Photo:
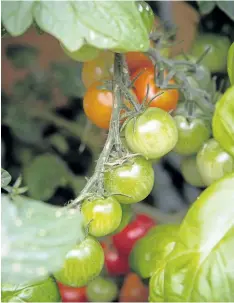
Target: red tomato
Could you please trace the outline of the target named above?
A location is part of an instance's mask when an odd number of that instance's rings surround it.
[[[137,274],[133,273],[129,273],[126,277],[124,281],[124,283],[121,289],[119,298],[119,302],[148,302],[148,300],[149,290],[147,286],[145,286]]]
[[[140,214],[136,216],[135,220],[128,224],[121,232],[117,234],[112,237],[114,245],[120,254],[129,255],[136,241],[143,237],[152,227],[156,225],[155,221],[147,215],[143,214]]]
[[[144,72],[138,77],[134,84],[135,88],[135,92],[138,99],[140,103],[142,103],[146,95],[147,91],[147,86],[149,86],[148,98],[147,99],[148,103],[156,94],[162,92],[164,93],[159,96],[154,98],[152,102],[150,103],[150,107],[158,107],[166,111],[170,111],[175,109],[176,108],[179,97],[179,93],[177,89],[167,89],[163,90],[156,86],[154,79],[154,68],[145,68]],[[134,74],[133,72],[132,79],[134,79],[141,71],[142,73],[142,69],[138,69]],[[172,78],[169,82],[171,84],[175,84],[175,82]]]
[[[88,300],[86,296],[86,287],[76,288],[71,287],[61,284],[63,283],[57,282],[59,289],[62,301],[63,302],[88,302]]]
[[[110,247],[104,243],[101,243],[102,246],[104,251],[105,257],[105,266],[109,275],[114,276],[124,275],[128,273],[130,269],[129,270],[128,258],[126,255],[122,255],[117,252],[113,247]]]
[[[128,66],[130,74],[134,73],[137,70],[149,67],[149,68],[153,68],[153,64],[149,57],[143,53],[139,52],[129,52],[125,54],[126,62]]]

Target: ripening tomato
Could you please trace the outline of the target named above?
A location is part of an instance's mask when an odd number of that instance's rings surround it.
[[[62,302],[88,302],[88,300],[86,294],[86,287],[82,287],[78,288],[70,287],[58,282],[59,291],[60,291]]]
[[[90,302],[112,302],[117,296],[118,292],[118,288],[117,286],[112,280],[104,278],[100,276],[90,282],[87,287],[87,295]]]
[[[179,115],[178,115],[174,117],[178,131],[178,140],[175,146],[174,151],[182,155],[191,155],[197,153],[202,146],[204,142],[208,140],[210,136],[211,132],[209,125],[203,120],[199,118],[194,119],[190,120],[183,116]]]
[[[93,238],[89,236],[79,244],[74,247],[73,249],[68,252],[65,258],[65,261],[61,270],[54,274],[55,278],[61,283],[73,287],[82,287],[86,285],[91,280],[95,277],[99,275],[101,271],[104,264],[104,253],[100,243]]]
[[[141,156],[138,156],[127,160],[121,165],[116,166],[108,170],[104,174],[104,188],[109,195],[114,194],[116,199],[121,203],[126,204],[137,203],[144,199],[148,196],[152,189],[154,184],[154,172],[151,163]]]
[[[119,225],[112,234],[112,235],[118,233],[126,227],[132,218],[133,215],[132,206],[127,204],[121,204],[122,212],[122,216],[121,221]]]
[[[112,237],[113,243],[116,248],[119,252],[120,254],[129,255],[136,242],[144,236],[146,235],[146,234],[156,223],[152,218],[145,214],[138,214],[135,219],[124,228],[121,232],[117,234]]]
[[[76,61],[83,62],[92,60],[100,55],[100,50],[90,45],[86,44],[84,44],[81,48],[76,51],[72,52],[67,49],[62,43],[61,46],[65,53],[71,58]]]
[[[109,51],[102,51],[98,57],[93,60],[86,62],[83,64],[82,73],[82,80],[86,88],[87,88],[95,82],[105,79],[110,79],[113,77],[114,67],[114,53],[113,53]]]
[[[209,139],[203,146],[197,155],[197,164],[198,170],[201,176],[204,183],[208,186],[214,182],[218,180],[227,174],[234,171],[234,158],[223,149],[218,142],[214,139]]]
[[[127,124],[125,128],[125,136],[128,147],[130,148],[132,152],[139,153],[148,159],[153,160],[162,157],[173,149],[177,142],[178,137],[178,133],[176,125],[173,119],[170,114],[163,110],[159,108],[148,108],[146,111],[135,118],[131,119]]]
[[[140,72],[141,74],[134,83],[135,91],[136,95],[138,99],[139,103],[142,103],[147,93],[147,86],[149,86],[148,96],[147,100],[148,102],[153,99],[154,100],[150,103],[150,107],[158,107],[166,111],[170,111],[175,109],[176,108],[179,97],[179,93],[177,89],[160,89],[160,88],[156,86],[154,79],[154,68],[145,68],[145,69],[142,73],[142,69],[137,70],[131,77],[133,80]],[[172,78],[169,82],[169,84],[175,84],[175,82]],[[159,93],[163,93],[161,95],[154,98],[154,96]],[[166,71],[165,74],[166,76]]]
[[[96,237],[101,237],[111,233],[118,228],[120,224],[122,216],[122,210],[120,205],[118,201],[113,197],[108,197],[103,199],[98,198],[90,201],[89,200],[82,202],[81,212],[84,218],[84,222],[87,226],[89,223],[89,234]]]
[[[148,299],[149,291],[147,286],[145,286],[137,274],[133,273],[129,273],[125,278],[124,283],[121,289],[119,298],[119,302],[148,302]]]
[[[127,66],[128,64],[129,73],[132,74],[137,70],[147,68],[153,68],[153,64],[149,57],[145,54],[141,52],[129,52],[125,54],[125,55]]]
[[[182,175],[186,182],[193,186],[198,187],[204,187],[206,186],[202,179],[197,167],[196,156],[190,156],[182,159],[181,164],[181,171]]]

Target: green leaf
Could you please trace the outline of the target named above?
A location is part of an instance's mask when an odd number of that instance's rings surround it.
[[[114,49],[124,51],[146,51],[149,47],[149,40],[147,30],[141,18],[141,16],[134,1],[47,1],[44,0],[35,2],[34,11],[34,16],[37,23],[42,29],[56,37],[70,51],[77,51],[85,42],[98,48],[105,49]]]
[[[228,55],[227,68],[228,73],[230,81],[231,84],[234,85],[234,42],[233,42],[229,49]]]
[[[61,159],[54,155],[50,154],[44,154],[37,157],[25,168],[24,173],[24,179],[29,191],[30,196],[36,199],[46,200],[50,198],[58,187],[66,185],[68,183],[70,176],[69,171],[65,163]]]
[[[162,262],[162,266],[154,276],[155,281],[159,281],[154,286],[162,287],[163,281],[163,301],[172,302],[229,302],[233,300],[234,296],[234,269],[234,209],[233,205],[234,197],[234,173],[233,173],[213,184],[204,191],[189,210],[181,225],[174,249],[165,261]],[[164,275],[164,279],[160,278]]]
[[[32,66],[36,60],[39,52],[37,49],[31,46],[29,46],[18,44],[9,44],[6,50],[6,54],[9,60],[11,60],[12,63],[15,68],[27,68]]]
[[[208,14],[214,9],[216,5],[215,1],[211,1],[204,0],[200,1],[197,1],[198,7],[199,5],[199,9],[201,13],[202,14]]]
[[[11,201],[7,195],[2,195],[2,210],[5,214],[2,217],[2,227],[1,234],[2,248],[1,252],[2,256],[2,273],[1,278],[3,283],[18,284],[31,283],[35,281],[43,280],[49,273],[54,272],[60,269],[64,261],[67,252],[78,242],[83,240],[84,236],[83,229],[82,216],[78,209],[70,209],[52,206],[48,204],[21,196],[17,196]]]
[[[33,21],[32,10],[34,4],[34,0],[30,0],[26,1],[22,0],[17,0],[19,1],[2,1],[2,20],[3,24],[8,32],[13,36],[17,36],[22,34],[29,28]]]
[[[7,186],[11,181],[11,176],[7,171],[2,168],[1,169],[1,188],[3,188]]]
[[[222,1],[216,1],[217,5],[230,19],[234,20],[234,2],[232,1],[224,1],[220,0]]]

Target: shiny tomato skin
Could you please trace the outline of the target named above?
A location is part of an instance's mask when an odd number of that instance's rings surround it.
[[[127,63],[130,74],[133,74],[137,70],[147,68],[153,68],[153,64],[149,57],[145,54],[141,52],[129,52],[125,54],[126,62]]]
[[[122,209],[118,201],[113,197],[109,197],[102,199],[96,199],[89,201],[85,201],[82,203],[81,212],[84,218],[84,223],[89,226],[89,234],[96,237],[102,237],[113,232],[113,231],[117,229],[120,224],[122,216]]]
[[[106,191],[109,195],[114,194],[116,199],[121,203],[126,204],[130,204],[139,202],[147,197],[150,193],[153,187],[154,183],[154,172],[151,163],[141,156],[139,156],[129,159],[124,163],[115,167],[111,168],[104,173],[104,187]]]
[[[178,131],[178,140],[175,146],[174,151],[178,153],[179,154],[188,156],[197,153],[204,143],[206,141],[209,139],[211,132],[209,127],[205,121],[201,119],[197,118],[190,121],[186,118],[187,117],[176,115],[174,119],[176,123]]]
[[[59,291],[60,291],[62,302],[88,302],[88,300],[86,294],[86,287],[82,287],[78,288],[70,287],[58,282]]]
[[[114,53],[113,53],[109,51],[102,51],[98,57],[90,61],[86,62],[83,64],[82,73],[82,81],[84,85],[86,88],[90,87],[93,83],[104,79],[110,79],[113,77],[114,67]]]
[[[101,82],[96,82],[91,85],[86,92],[84,96],[83,103],[84,111],[86,115],[89,119],[92,122],[97,126],[104,129],[108,129],[111,117],[112,110],[113,104],[113,94],[111,91],[99,89],[98,87],[103,85],[103,82],[99,81]]]
[[[229,173],[234,172],[234,158],[223,149],[218,142],[214,139],[209,139],[203,146],[197,155],[197,164],[198,170],[204,183],[208,186],[214,182],[225,176],[225,175]]]
[[[128,224],[121,232],[117,234],[112,237],[113,243],[115,247],[119,252],[120,254],[129,255],[135,243],[145,235],[156,223],[154,220],[147,215],[143,214],[138,214],[135,219],[135,220]]]
[[[128,146],[131,151],[135,153],[140,153],[146,158],[150,160],[154,160],[160,158],[172,150],[175,146],[177,142],[178,138],[178,131],[175,122],[169,113],[159,108],[147,108],[144,113],[141,114],[135,118],[131,119],[127,124],[125,128],[125,138]]]
[[[101,271],[104,264],[104,253],[100,243],[93,238],[89,236],[79,244],[78,244],[71,250],[67,254],[64,263],[62,267],[58,272],[54,273],[56,280],[65,285],[73,287],[82,287],[87,285],[87,283],[95,277],[99,275]]]
[[[139,103],[142,103],[146,95],[147,91],[147,86],[149,86],[149,89],[147,101],[150,101],[156,94],[161,93],[163,93],[159,96],[155,97],[151,103],[150,102],[150,107],[158,107],[168,112],[175,109],[177,105],[179,97],[179,93],[177,89],[167,89],[163,90],[156,86],[154,79],[154,68],[145,68],[143,72],[142,73],[142,69],[137,70],[131,77],[133,80],[140,72],[141,74],[134,83],[135,91],[136,95],[138,99]],[[169,84],[175,84],[175,82],[172,78],[169,82]]]

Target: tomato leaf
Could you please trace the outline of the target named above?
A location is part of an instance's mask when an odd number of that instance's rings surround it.
[[[1,188],[3,188],[7,186],[11,181],[11,176],[7,171],[2,168],[1,169]]]
[[[234,173],[233,173],[214,183],[204,191],[189,210],[180,227],[176,243],[174,248],[170,255],[162,262],[154,276],[154,288],[157,284],[160,289],[160,298],[163,296],[163,301],[172,302],[216,302],[223,301],[228,302],[233,300],[234,294],[234,277],[233,273],[234,259],[233,253],[234,247],[234,209],[233,205],[234,197]]]
[[[230,81],[233,86],[234,84],[234,42],[233,42],[229,49],[228,55],[227,68]]]
[[[82,220],[82,216],[78,210],[57,207],[22,196],[17,196],[12,200],[6,195],[2,195],[2,208],[4,215],[2,218],[2,227],[1,234],[2,248],[1,252],[2,256],[2,283],[22,284],[44,279],[47,276],[52,272],[59,270],[63,263],[66,254],[78,241],[82,241],[84,237]]]
[[[138,51],[136,50],[146,51],[149,47],[149,42],[147,30],[141,18],[141,16],[134,1],[47,1],[36,1],[34,8],[34,16],[37,23],[42,30],[51,34],[61,41],[69,51],[73,51],[77,50],[83,45],[85,41],[89,44],[102,49],[118,49],[124,51]]]
[[[216,1],[217,5],[230,19],[234,20],[234,2],[232,1],[224,1],[220,0],[222,1]]]
[[[216,5],[215,1],[207,1],[201,0],[203,1],[197,1],[198,7],[199,5],[199,9],[201,13],[202,14],[208,14],[214,9]]]
[[[32,10],[35,0],[22,1],[24,0],[20,0],[18,1],[2,1],[1,5],[2,9],[2,20],[3,24],[8,32],[13,36],[17,36],[22,34],[29,28],[32,23],[33,19]]]
[[[44,154],[37,157],[25,168],[24,173],[24,179],[29,191],[30,196],[36,199],[46,200],[50,198],[54,193],[56,189],[60,186],[66,185],[70,179],[69,171],[66,165],[61,159],[54,155],[50,154]]]

